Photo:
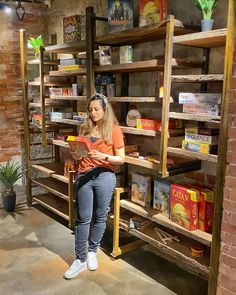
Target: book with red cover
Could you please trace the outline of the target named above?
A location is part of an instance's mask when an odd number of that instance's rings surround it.
[[[91,143],[88,137],[84,136],[68,136],[67,139],[67,141],[70,147],[71,151],[75,153],[77,157],[81,158],[82,157],[87,157],[89,152],[91,151]]]

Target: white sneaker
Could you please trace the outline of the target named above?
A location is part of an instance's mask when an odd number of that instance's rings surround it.
[[[88,252],[87,257],[87,266],[89,270],[93,271],[97,269],[98,267],[98,262],[96,257],[96,253],[94,252]]]
[[[64,277],[66,279],[71,279],[75,277],[80,273],[86,270],[87,269],[87,265],[86,261],[84,262],[82,262],[78,259],[76,259],[72,264],[69,269],[65,272]]]

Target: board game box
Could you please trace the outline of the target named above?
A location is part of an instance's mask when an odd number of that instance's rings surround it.
[[[109,31],[112,32],[116,32],[128,29],[133,28],[133,1],[131,0],[108,0],[108,15]]]
[[[153,197],[153,206],[154,210],[158,212],[158,213],[162,213],[168,217],[169,217],[170,210],[170,184],[167,182],[162,181],[158,180],[154,180]]]
[[[84,136],[68,136],[67,139],[67,141],[72,152],[76,154],[76,161],[77,159],[78,158],[87,157],[89,152],[91,151],[91,144],[90,139]]]

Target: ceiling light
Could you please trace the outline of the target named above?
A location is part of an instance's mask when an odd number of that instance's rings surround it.
[[[16,9],[16,13],[19,20],[22,21],[24,17],[25,13],[25,10],[21,3],[21,1],[18,1],[18,3]]]

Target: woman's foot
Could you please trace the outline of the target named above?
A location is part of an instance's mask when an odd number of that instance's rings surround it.
[[[97,259],[96,254],[95,252],[88,252],[87,257],[87,266],[89,270],[93,271],[97,269],[98,267],[98,263]]]
[[[70,279],[74,278],[79,274],[87,269],[87,264],[85,260],[85,262],[81,262],[79,259],[76,259],[71,265],[69,269],[65,272],[64,277],[66,279]]]

